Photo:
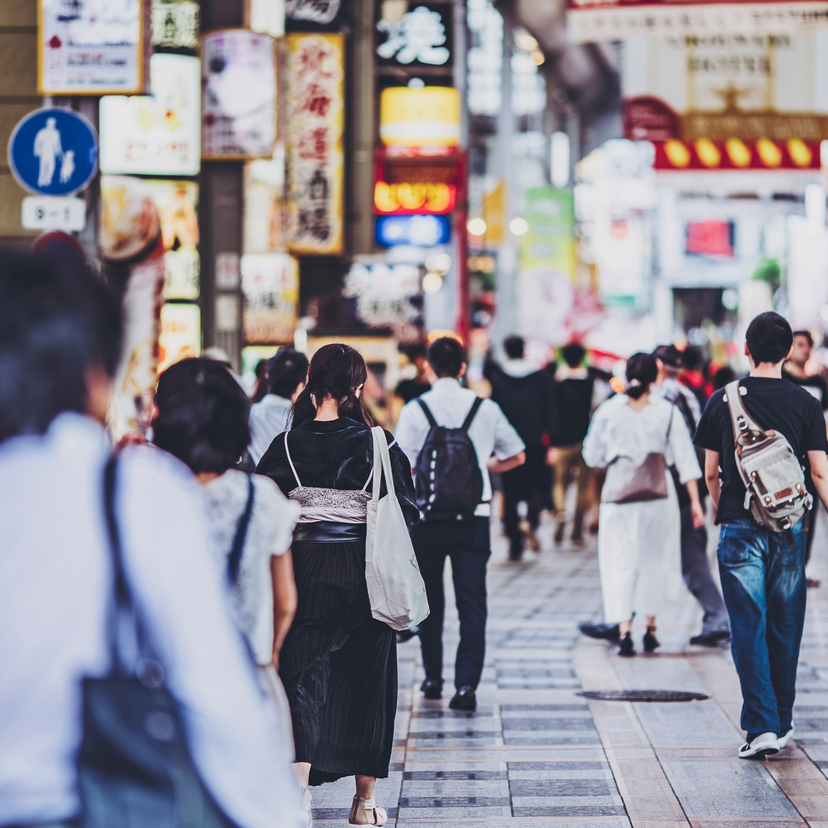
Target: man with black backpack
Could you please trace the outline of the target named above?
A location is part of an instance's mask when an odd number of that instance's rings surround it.
[[[414,469],[417,500],[423,519],[410,532],[425,585],[431,613],[419,628],[426,677],[421,689],[428,700],[442,697],[444,594],[443,578],[446,557],[451,558],[454,587],[460,622],[460,638],[455,665],[456,693],[449,704],[452,709],[476,710],[476,689],[484,666],[486,609],[486,567],[490,552],[489,524],[491,491],[489,475],[514,469],[525,461],[524,444],[495,402],[481,399],[458,383],[466,369],[466,357],[462,344],[451,336],[436,339],[428,349],[428,363],[435,377],[432,389],[402,408],[395,436]]]
[[[820,403],[806,391],[782,380],[782,363],[791,351],[793,336],[789,323],[776,313],[762,313],[751,322],[746,333],[746,353],[752,365],[749,378],[731,383],[711,396],[696,432],[695,444],[705,449],[705,477],[721,528],[718,555],[723,592],[730,618],[733,657],[741,683],[743,702],[741,723],[748,736],[737,754],[744,759],[762,759],[784,748],[795,731],[792,718],[798,657],[805,616],[806,584],[805,574],[806,514],[814,503],[805,486],[802,464],[808,463],[816,491],[824,504],[828,503],[828,441]]]

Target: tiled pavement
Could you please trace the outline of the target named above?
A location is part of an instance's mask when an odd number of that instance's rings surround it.
[[[607,645],[578,636],[576,621],[600,618],[600,592],[594,543],[583,550],[554,546],[549,523],[540,528],[544,551],[518,564],[507,563],[505,545],[495,530],[489,573],[488,651],[476,715],[448,710],[449,691],[442,701],[424,701],[418,689],[423,676],[416,639],[399,647],[400,691],[395,749],[389,779],[378,781],[376,799],[389,810],[389,825],[423,828],[456,825],[466,828],[674,828],[786,828],[794,826],[828,827],[828,517],[823,514],[815,552],[815,573],[826,578],[823,588],[811,591],[799,679],[795,745],[765,763],[741,761],[734,755],[743,735],[738,727],[741,698],[729,651],[687,647],[687,639],[699,628],[699,609],[687,594],[658,620],[662,649],[655,655],[620,660]],[[671,704],[588,701],[575,694],[580,689],[684,689],[711,695],[710,701]],[[313,789],[317,825],[345,826],[353,789],[351,779]],[[447,610],[446,657],[452,660],[457,640],[456,613]],[[446,664],[447,692],[452,680],[452,664]]]

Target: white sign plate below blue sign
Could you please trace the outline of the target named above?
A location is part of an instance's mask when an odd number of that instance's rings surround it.
[[[98,164],[98,136],[92,124],[83,116],[72,110],[60,108],[44,108],[30,113],[17,124],[9,140],[8,157],[12,173],[20,185],[34,194],[49,196],[70,196],[84,189],[96,175]]]

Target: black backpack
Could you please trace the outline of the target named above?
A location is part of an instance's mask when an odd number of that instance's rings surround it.
[[[472,517],[481,500],[483,492],[483,479],[476,451],[468,434],[468,430],[483,400],[476,398],[461,428],[446,428],[438,425],[426,403],[417,399],[430,425],[424,444],[418,455],[415,471],[415,484],[417,505],[425,520],[462,520]]]

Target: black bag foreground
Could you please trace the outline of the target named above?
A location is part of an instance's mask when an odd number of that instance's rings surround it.
[[[415,470],[415,485],[417,504],[425,520],[462,520],[472,517],[483,496],[483,480],[476,451],[468,434],[468,430],[483,400],[477,397],[462,426],[451,429],[438,425],[426,403],[418,397],[417,401],[431,426],[418,457]]]
[[[157,662],[140,657],[135,669],[124,669],[119,635],[127,625],[137,641],[140,654],[143,637],[124,572],[119,534],[113,507],[117,460],[114,454],[107,464],[104,476],[105,510],[115,584],[115,615],[109,626],[109,644],[112,661],[111,672],[103,678],[85,678],[83,682],[83,737],[78,759],[79,780],[82,803],[81,828],[234,828],[235,824],[223,814],[202,783],[190,757],[176,703],[164,685],[163,670]]]

